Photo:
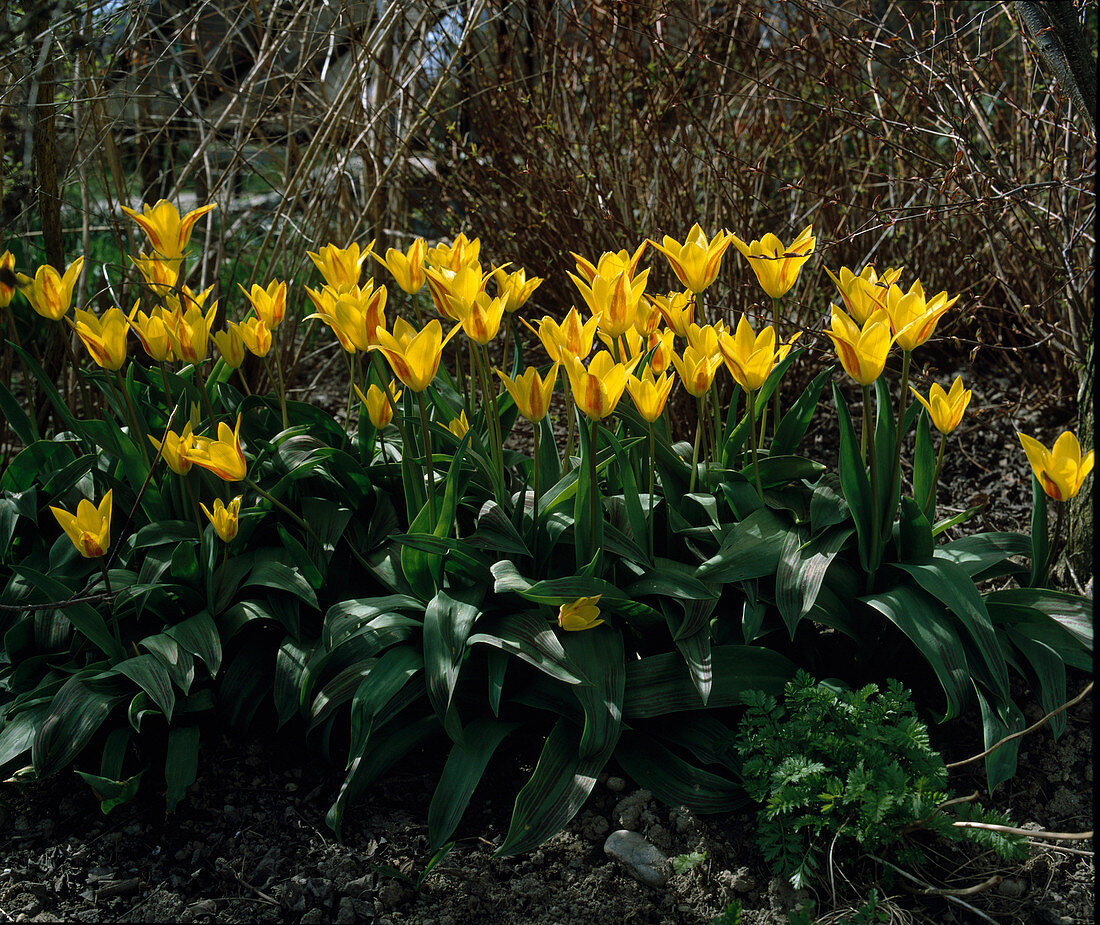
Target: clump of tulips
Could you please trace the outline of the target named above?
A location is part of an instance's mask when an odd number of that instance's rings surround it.
[[[88,350],[80,369],[104,393],[104,421],[77,421],[53,392],[60,433],[45,437],[22,412],[10,421],[26,447],[0,479],[8,536],[1,563],[5,667],[0,670],[0,766],[37,777],[68,767],[103,723],[111,727],[98,768],[82,770],[107,809],[132,795],[143,769],[133,740],[151,726],[167,727],[167,802],[174,807],[193,779],[199,716],[217,706],[235,723],[266,711],[347,769],[328,821],[339,832],[347,805],[380,773],[422,741],[443,740],[450,753],[428,813],[433,843],[450,838],[492,754],[513,730],[532,723],[548,730],[542,756],[522,793],[500,853],[528,851],[568,823],[610,760],[661,798],[705,812],[728,811],[744,798],[732,766],[708,745],[749,689],[779,693],[799,666],[861,684],[919,658],[939,680],[926,705],[946,718],[980,706],[991,787],[1012,776],[1023,715],[1009,693],[1009,667],[1021,673],[1047,709],[1064,702],[1066,670],[1090,665],[1091,601],[1047,588],[1046,498],[1063,503],[1078,493],[1094,462],[1067,433],[1051,449],[1020,435],[1036,484],[1034,533],[941,537],[972,513],[936,520],[936,487],[949,435],[959,426],[972,397],[962,380],[923,393],[910,385],[912,360],[959,298],[902,281],[902,268],[829,271],[842,305],[830,304],[823,329],[843,370],[862,390],[858,426],[835,380],[840,458],[814,461],[798,451],[834,367],[821,368],[799,395],[781,395],[783,374],[806,355],[801,331],[781,335],[777,325],[817,242],[809,226],[787,247],[771,233],[748,243],[728,231],[652,241],[593,259],[574,253],[578,304],[560,317],[532,311],[542,280],[508,264],[484,265],[477,237],[389,250],[329,244],[308,255],[321,281],[304,287],[309,306],[294,334],[295,300],[286,280],[243,288],[245,317],[219,325],[219,300],[185,285],[190,234],[212,205],[184,214],[165,201],[126,214],[144,230],[150,250],[133,259],[144,293],[130,311],[69,312],[83,259],[0,288],[6,305],[18,290],[72,350],[72,332]],[[286,394],[278,340],[330,331],[348,362],[346,423]],[[767,295],[773,321],[726,318],[712,288],[732,245]],[[694,441],[674,442],[667,401],[678,387],[695,399]],[[266,363],[275,394],[242,394],[232,377],[249,352]],[[642,260],[650,245],[684,288],[654,293]],[[512,450],[509,436],[520,416],[534,432],[533,453]],[[911,486],[902,477],[902,446],[916,430]],[[838,664],[824,640],[833,633],[848,637],[848,655]],[[564,443],[552,423],[556,407],[566,418]],[[46,501],[62,532],[37,517]],[[900,354],[898,388],[892,388],[891,353]],[[384,267],[401,294],[370,274]],[[36,359],[17,346],[31,376]],[[130,353],[131,330],[145,357]]]

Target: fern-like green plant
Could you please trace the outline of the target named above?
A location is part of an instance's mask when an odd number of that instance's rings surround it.
[[[915,716],[909,694],[898,681],[890,681],[885,692],[870,684],[858,690],[841,690],[801,672],[785,688],[784,702],[758,691],[744,697],[748,705],[737,739],[745,790],[759,805],[758,845],[775,872],[799,888],[818,875],[825,846],[835,842],[842,850],[855,845],[867,852],[905,851],[907,856],[920,858],[919,848],[909,836],[920,829],[955,840],[968,839],[1010,860],[1027,855],[1023,838],[1002,833],[954,826],[956,819],[1006,823],[1006,816],[966,803],[943,806],[950,798],[944,761],[930,745],[927,727]]]

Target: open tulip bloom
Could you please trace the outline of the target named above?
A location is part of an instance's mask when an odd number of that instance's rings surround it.
[[[223,422],[218,424],[218,440],[197,436],[193,437],[192,447],[186,451],[186,459],[193,464],[209,470],[224,481],[239,481],[244,479],[247,473],[247,463],[242,450],[239,437],[241,418],[239,414],[235,426],[232,430]]]
[[[238,284],[239,288],[244,292],[257,315],[269,330],[274,330],[282,321],[285,315],[287,298],[287,284],[273,279],[266,288],[253,284],[250,292]]]
[[[242,496],[237,496],[227,506],[220,498],[215,500],[212,511],[200,503],[201,508],[213,526],[216,533],[224,542],[228,543],[235,537],[238,531],[238,519]]]
[[[426,281],[425,269],[426,243],[422,237],[417,237],[406,253],[394,248],[388,248],[384,259],[373,253],[374,259],[385,265],[400,288],[407,293],[415,294],[422,289]]]
[[[461,328],[456,325],[444,338],[440,322],[435,319],[428,322],[419,333],[407,322],[398,318],[391,333],[379,328],[377,349],[384,355],[395,375],[413,392],[423,392],[435,377],[441,360],[443,347]]]
[[[213,203],[202,206],[181,217],[175,205],[161,198],[154,206],[143,204],[143,212],[139,213],[124,206],[122,210],[136,223],[142,228],[154,250],[163,257],[169,260],[175,260],[182,257],[190,239],[195,224],[199,218],[211,211],[217,206]]]
[[[601,611],[597,605],[603,595],[596,595],[591,597],[581,598],[568,604],[561,605],[559,609],[558,623],[561,628],[570,632],[582,631],[594,628],[604,622],[600,615]]]
[[[776,337],[774,327],[766,326],[758,336],[743,315],[733,336],[723,331],[717,339],[718,346],[724,361],[735,381],[746,391],[756,391],[760,389],[776,365],[786,358],[795,340],[800,336],[801,332],[796,332],[788,343],[775,346]]]
[[[129,328],[126,317],[119,308],[109,308],[100,318],[90,311],[75,310],[74,320],[69,323],[87,348],[94,361],[102,368],[113,371],[119,370],[125,362],[127,355],[127,335]]]
[[[374,241],[372,240],[363,251],[356,242],[344,249],[331,244],[322,247],[317,253],[307,251],[307,254],[321,273],[326,283],[338,292],[346,292],[358,285],[362,266],[372,252]]]
[[[857,276],[848,267],[842,267],[838,276],[833,274],[826,266],[825,271],[836,285],[848,313],[858,325],[863,325],[871,314],[878,309],[885,309],[888,288],[896,283],[902,272],[901,268],[889,268],[879,275],[872,266],[866,266]]]
[[[760,239],[747,244],[735,235],[732,236],[733,243],[747,259],[765,293],[773,299],[779,299],[789,291],[796,281],[801,268],[812,256],[816,242],[811,226],[806,227],[788,248],[774,234],[768,233]]]
[[[611,337],[617,337],[634,326],[640,301],[643,297],[649,273],[648,268],[636,277],[632,277],[625,271],[621,271],[613,277],[598,275],[593,279],[590,286],[574,274],[569,274],[585,301],[593,317],[599,317],[598,328]]]
[[[570,252],[576,263],[578,274],[586,279],[590,284],[597,275],[612,279],[621,272],[626,272],[627,276],[631,278],[637,273],[637,267],[648,242],[644,240],[632,254],[624,249],[617,252],[604,252],[595,265],[582,256],[574,252]]]
[[[883,310],[873,313],[861,328],[836,305],[831,305],[831,326],[824,331],[832,341],[845,371],[862,386],[869,386],[881,375],[893,341],[890,330],[889,318]]]
[[[931,299],[926,300],[921,282],[917,280],[905,294],[897,285],[891,285],[887,291],[885,309],[889,319],[895,342],[903,351],[911,351],[922,344],[932,335],[939,320],[957,300],[959,296],[948,298],[947,292],[941,292]]]
[[[964,388],[961,377],[956,377],[948,393],[938,384],[932,384],[927,400],[915,389],[910,388],[914,395],[927,410],[934,426],[944,435],[951,433],[961,422],[963,415],[971,400],[972,392]]]
[[[555,362],[550,372],[544,380],[532,366],[514,380],[498,368],[497,373],[515,402],[520,414],[529,421],[537,424],[547,414],[557,378],[560,363]]]
[[[1060,435],[1049,450],[1039,441],[1022,433],[1018,435],[1032,470],[1047,496],[1057,501],[1068,501],[1078,494],[1085,479],[1093,469],[1094,451],[1090,451],[1082,457],[1079,441],[1073,433],[1066,431]]]
[[[32,307],[38,314],[51,320],[58,321],[62,319],[71,306],[73,291],[85,260],[81,255],[70,264],[63,275],[49,265],[44,265],[38,268],[33,279],[23,274],[16,274]]]
[[[571,357],[564,361],[575,403],[579,409],[594,421],[608,417],[614,410],[627,386],[629,376],[641,358],[635,359],[626,364],[617,363],[608,351],[600,351],[594,356],[587,369],[579,358]]]
[[[709,242],[700,225],[695,223],[689,232],[683,244],[668,235],[664,236],[662,245],[652,241],[653,247],[664,254],[677,277],[683,285],[697,295],[710,286],[717,277],[723,255],[736,238],[727,231],[719,231]]]
[[[80,555],[86,558],[92,558],[104,556],[110,547],[110,536],[112,505],[112,490],[108,490],[97,507],[90,501],[84,498],[80,501],[75,514],[51,505],[50,509]]]

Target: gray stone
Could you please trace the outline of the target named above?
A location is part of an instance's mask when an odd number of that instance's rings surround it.
[[[625,779],[618,777],[609,777],[606,782],[607,789],[613,792],[621,792],[625,790],[626,784]]]
[[[638,833],[624,829],[612,833],[607,839],[604,845],[605,854],[620,863],[633,878],[646,885],[655,888],[661,888],[667,883],[671,874],[671,866],[668,859],[664,853]]]

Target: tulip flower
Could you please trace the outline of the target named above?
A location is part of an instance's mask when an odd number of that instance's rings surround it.
[[[651,368],[645,367],[640,378],[632,377],[627,380],[627,389],[639,413],[647,422],[652,423],[662,414],[669,395],[675,381],[673,377],[663,373],[656,379]]]
[[[714,325],[698,325],[693,322],[688,325],[685,332],[685,338],[689,346],[693,347],[698,353],[710,356],[719,354],[718,340],[719,334],[728,333],[727,326],[723,320]]]
[[[889,319],[884,310],[875,311],[860,328],[838,306],[831,304],[831,327],[824,331],[832,341],[845,371],[862,386],[869,386],[881,375],[893,340],[890,330]]]
[[[777,237],[770,233],[764,235],[762,239],[747,244],[735,235],[732,236],[734,245],[749,260],[749,264],[767,295],[774,299],[780,298],[789,291],[795,282],[802,266],[812,255],[816,244],[811,225],[806,227],[789,247],[785,247]]]
[[[422,237],[416,237],[406,253],[394,248],[388,248],[384,259],[372,253],[376,260],[385,265],[401,289],[407,293],[414,294],[422,289],[426,280],[425,272],[426,242]]]
[[[210,333],[218,303],[216,299],[204,316],[200,307],[194,305],[178,315],[175,325],[166,325],[167,334],[171,342],[173,354],[180,360],[198,365],[204,361],[207,351]]]
[[[163,442],[150,435],[149,440],[158,451],[171,470],[178,475],[186,475],[192,467],[192,463],[188,455],[194,447],[194,438],[192,432],[192,426],[189,421],[184,427],[182,432],[178,435],[171,431],[166,432]]]
[[[613,412],[626,388],[627,382],[640,357],[625,364],[615,362],[610,353],[601,350],[593,358],[587,369],[579,358],[567,357],[564,362],[574,400],[578,408],[593,420],[602,420]]]
[[[76,514],[51,506],[50,509],[80,555],[86,558],[93,558],[105,555],[110,547],[110,533],[112,509],[112,490],[108,490],[97,508],[90,500],[83,499],[79,502]]]
[[[477,343],[485,345],[494,339],[499,331],[505,310],[506,297],[491,298],[483,291],[477,294],[471,304],[466,305],[456,301],[452,303],[462,327],[469,338]]]
[[[1094,451],[1090,450],[1083,458],[1077,436],[1067,431],[1059,436],[1050,450],[1037,440],[1021,433],[1017,433],[1034,474],[1048,496],[1057,501],[1068,501],[1078,494],[1084,480],[1093,469]]]
[[[957,300],[959,296],[948,299],[946,291],[942,291],[930,300],[926,300],[921,282],[917,279],[906,294],[896,284],[890,286],[887,292],[885,310],[889,318],[895,341],[902,350],[911,351],[925,342],[934,331],[938,321]]]
[[[0,257],[0,308],[8,307],[13,297],[17,284],[17,279],[14,269],[14,256],[11,251],[5,251]]]
[[[435,305],[441,316],[457,321],[473,306],[479,294],[483,293],[487,278],[476,260],[455,269],[429,267],[425,270],[429,288]]]
[[[533,423],[539,422],[548,412],[558,373],[560,363],[556,361],[546,379],[542,379],[534,367],[529,368],[514,380],[502,371],[496,370],[514,401],[522,416]]]
[[[649,335],[645,348],[646,352],[653,350],[649,363],[649,367],[657,376],[665,372],[671,366],[674,349],[674,332],[670,330],[658,330]]]
[[[131,260],[141,273],[149,287],[158,295],[165,295],[177,285],[180,268],[183,258],[168,259],[154,253],[151,257],[141,253],[138,258],[130,257]]]
[[[721,355],[716,349],[714,353],[704,352],[689,344],[684,350],[682,355],[672,354],[672,361],[687,391],[696,398],[701,398],[710,389],[715,375],[723,360]]]
[[[186,458],[192,463],[212,472],[224,481],[239,481],[244,479],[247,472],[247,463],[241,447],[239,436],[241,417],[239,413],[235,428],[231,429],[223,422],[218,424],[218,440],[197,436],[193,437],[192,448],[186,452]]]
[[[535,290],[543,282],[543,278],[535,277],[527,278],[525,269],[521,268],[511,273],[506,273],[502,267],[493,270],[492,275],[496,283],[498,296],[504,298],[504,309],[506,313],[514,313],[528,301]]]
[[[393,417],[393,409],[390,399],[394,405],[401,397],[404,391],[400,390],[394,391],[395,383],[391,382],[388,387],[390,398],[388,400],[384,391],[377,385],[372,383],[365,394],[355,385],[355,389],[364,405],[372,425],[376,428],[381,430],[391,422]]]
[[[602,595],[581,598],[571,603],[561,605],[559,610],[558,623],[563,630],[570,631],[581,631],[593,628],[604,622],[600,615],[600,610],[597,605]]]
[[[441,243],[426,251],[426,260],[429,266],[439,269],[446,268],[456,272],[465,265],[478,261],[480,249],[480,242],[478,238],[470,240],[466,238],[465,234],[460,232],[451,245]]]
[[[359,245],[355,243],[346,248],[341,249],[331,243],[322,248],[316,253],[306,252],[321,273],[327,284],[339,293],[349,291],[358,284],[362,266],[372,251],[374,240],[361,252]]]
[[[143,203],[143,215],[123,205],[122,210],[136,223],[142,228],[155,251],[169,261],[182,257],[190,239],[194,226],[198,219],[215,208],[216,204],[211,203],[200,207],[181,217],[176,206],[162,198],[153,207]]]
[[[212,333],[213,339],[222,357],[230,368],[237,369],[243,363],[246,351],[245,342],[237,325],[231,323],[226,330]]]
[[[643,296],[639,303],[634,324],[634,329],[640,336],[647,337],[656,331],[663,318],[662,312],[657,304],[648,298]]]
[[[70,325],[84,343],[93,359],[102,368],[114,371],[119,370],[125,362],[127,355],[127,334],[129,329],[126,316],[119,308],[109,308],[100,318],[90,311],[75,310],[75,321],[69,321]]]
[[[160,362],[173,358],[171,338],[169,336],[169,324],[174,320],[169,316],[165,316],[162,310],[157,308],[150,317],[139,310],[140,300],[135,305],[128,318],[129,325],[137,335],[144,349],[150,358]]]
[[[224,542],[229,543],[238,533],[238,519],[242,496],[236,496],[227,507],[221,499],[215,499],[212,511],[200,502],[201,508],[212,524],[216,533]]]
[[[243,286],[238,285],[248,298],[258,317],[262,320],[267,328],[272,331],[281,323],[285,315],[287,296],[287,284],[273,279],[266,288],[253,283],[250,291],[245,290]]]
[[[413,392],[423,392],[435,377],[441,360],[443,346],[461,329],[456,325],[444,338],[440,322],[434,319],[428,322],[419,333],[407,322],[400,318],[395,322],[392,334],[380,328],[377,333],[378,345],[372,348],[380,350],[388,361],[395,375]]]
[[[656,295],[652,297],[653,303],[657,306],[669,328],[679,337],[686,338],[688,325],[694,322],[695,304],[694,297],[687,291],[682,292],[671,292],[665,296]]]
[[[305,291],[313,303],[317,311],[307,316],[305,320],[317,318],[328,324],[336,335],[341,347],[349,353],[353,353],[358,349],[348,335],[344,332],[343,323],[336,320],[336,306],[338,295],[337,291],[326,284],[319,292],[305,286]]]
[[[590,284],[597,275],[612,279],[621,272],[626,272],[629,278],[633,278],[637,271],[637,266],[646,247],[649,242],[645,240],[632,254],[624,250],[603,253],[595,265],[577,253],[571,252],[571,256],[575,258],[578,273]]]
[[[537,331],[524,320],[523,323],[539,338],[551,359],[556,362],[564,362],[567,357],[577,357],[583,360],[591,353],[599,318],[594,316],[584,323],[576,308],[573,306],[560,325],[548,315],[541,320]]]
[[[82,268],[84,259],[82,255],[71,263],[63,275],[49,265],[44,265],[38,268],[33,279],[22,273],[16,274],[19,284],[24,288],[25,294],[36,313],[53,321],[60,321],[70,308],[74,288]]]
[[[722,257],[734,239],[729,232],[719,231],[710,242],[697,222],[689,232],[683,244],[668,235],[664,236],[662,245],[651,241],[655,248],[664,254],[681,283],[695,294],[701,293],[713,283],[720,267]]]
[[[915,396],[927,410],[934,425],[942,434],[947,435],[958,427],[972,396],[972,391],[964,389],[961,377],[956,376],[949,392],[945,393],[944,389],[938,384],[932,384],[927,400],[914,388],[910,387]]]
[[[888,268],[879,276],[872,266],[866,266],[858,276],[845,266],[841,268],[839,278],[826,267],[825,271],[837,286],[843,300],[847,312],[857,324],[862,326],[874,311],[886,308],[887,289],[896,283],[902,272],[901,268]]]
[[[231,326],[238,334],[248,351],[259,357],[266,357],[272,346],[272,335],[262,318],[252,317],[240,323],[232,323]]]
[[[579,290],[593,316],[599,318],[599,329],[612,337],[617,337],[634,326],[639,304],[644,292],[649,273],[647,269],[636,277],[632,277],[624,270],[612,277],[598,275],[594,277],[590,286],[574,274],[569,274]]]
[[[460,440],[466,435],[469,430],[469,423],[466,417],[465,411],[462,411],[459,417],[452,419],[447,425],[447,430],[449,431]]]
[[[775,328],[768,324],[757,336],[744,314],[738,325],[735,336],[724,332],[718,337],[718,346],[726,365],[734,379],[744,391],[756,391],[760,389],[772,371],[788,354],[795,340],[800,336],[801,332],[796,332],[788,343],[776,346]]]

